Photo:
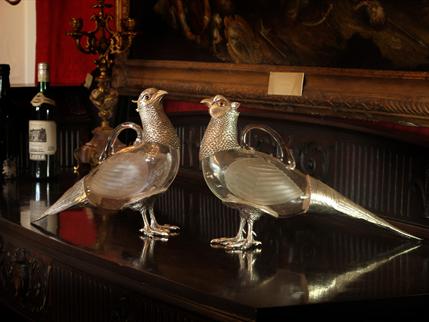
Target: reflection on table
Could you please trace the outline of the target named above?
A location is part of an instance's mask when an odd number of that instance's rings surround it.
[[[183,226],[181,233],[167,241],[141,237],[139,233],[140,215],[130,210],[113,212],[90,208],[76,208],[41,220],[32,224],[31,228],[49,236],[88,251],[99,257],[138,272],[154,274],[158,278],[225,300],[252,307],[271,307],[336,301],[372,299],[385,296],[392,297],[429,293],[429,280],[426,274],[422,274],[422,267],[429,266],[429,250],[427,245],[414,243],[392,236],[363,223],[346,221],[333,223],[318,215],[282,220],[264,218],[258,228],[265,231],[262,250],[233,253],[226,253],[222,250],[210,247],[209,240],[220,233],[226,234],[238,228],[237,216],[233,215],[207,191],[177,182],[161,197],[157,211],[161,222],[169,222]],[[38,208],[31,208],[33,194],[21,190],[20,223],[27,227],[29,219]],[[50,202],[60,195],[62,189],[61,184],[50,190]]]

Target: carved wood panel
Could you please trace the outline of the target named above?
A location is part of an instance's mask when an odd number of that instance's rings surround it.
[[[0,297],[7,303],[14,306],[24,314],[42,319],[46,316],[47,312],[48,287],[50,282],[51,264],[48,259],[42,259],[37,255],[24,248],[15,246],[0,236]]]
[[[21,247],[17,247],[0,235],[0,299],[8,304],[30,319],[38,321],[83,321],[101,321],[105,322],[128,321],[185,321],[189,322],[204,321],[210,321],[210,317],[204,317],[196,313],[185,310],[154,298],[115,284],[90,273],[79,270],[61,262],[57,259],[41,253],[37,254]],[[42,257],[49,260],[41,260]]]

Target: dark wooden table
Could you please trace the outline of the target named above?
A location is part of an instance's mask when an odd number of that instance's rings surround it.
[[[82,208],[66,211],[32,224],[32,220],[67,189],[76,178],[68,174],[51,183],[37,183],[24,179],[3,185],[0,207],[0,297],[3,304],[36,321],[151,321],[244,320],[303,320],[310,317],[334,320],[350,320],[372,318],[405,318],[409,320],[426,320],[428,316],[429,284],[429,245],[410,243],[364,223],[314,214],[279,221],[265,216],[256,225],[257,237],[264,243],[261,251],[227,253],[223,250],[210,247],[209,239],[225,235],[234,235],[238,226],[238,216],[213,197],[201,181],[178,177],[169,191],[157,200],[157,212],[160,223],[176,224],[182,227],[180,234],[165,241],[140,237],[141,219],[137,212],[127,211],[111,213],[98,209]]]

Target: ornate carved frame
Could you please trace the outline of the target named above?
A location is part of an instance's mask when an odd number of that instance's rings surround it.
[[[142,88],[150,86],[163,88],[170,92],[170,97],[191,101],[198,101],[203,97],[221,93],[239,101],[250,107],[308,115],[318,115],[393,122],[413,126],[429,126],[429,72],[386,71],[374,70],[281,66],[214,63],[125,59],[116,66],[116,83],[121,93],[128,95],[136,95]],[[289,71],[305,73],[303,96],[274,96],[267,95],[269,72],[287,72]],[[129,16],[130,0],[116,0],[118,24],[121,19]]]

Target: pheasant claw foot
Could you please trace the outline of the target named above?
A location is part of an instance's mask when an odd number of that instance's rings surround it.
[[[156,229],[158,229],[170,232],[178,232],[180,229],[180,227],[178,226],[166,224],[162,225],[158,224],[153,224],[152,223],[151,228]]]
[[[151,227],[145,227],[139,230],[144,235],[150,237],[155,237],[168,238],[170,235],[169,231],[163,229]]]
[[[212,239],[210,242],[211,245],[222,246],[226,247],[225,246],[232,243],[238,243],[244,241],[244,239],[243,238],[233,237],[222,237],[220,238]]]

